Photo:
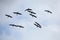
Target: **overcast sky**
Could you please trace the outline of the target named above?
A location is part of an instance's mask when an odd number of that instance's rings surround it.
[[[59,3],[60,5],[60,0],[0,0],[0,40],[60,40],[60,6]],[[37,12],[36,17],[37,15],[37,19],[33,17],[30,16],[28,12],[24,12],[26,11],[24,10],[28,8],[31,8],[36,14]],[[15,27],[12,27],[8,25],[12,23],[12,24],[16,24],[24,26],[24,28],[23,29]],[[36,27],[36,26],[33,25],[34,22],[38,22],[42,27],[41,29]],[[17,11],[23,14],[21,15],[18,16],[13,14],[13,12],[17,12]],[[9,15],[13,16],[13,18],[9,18],[5,16],[5,14],[9,14]],[[48,10],[52,11],[52,14],[47,13],[43,10]]]

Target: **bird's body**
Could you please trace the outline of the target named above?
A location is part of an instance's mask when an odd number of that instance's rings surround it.
[[[10,15],[6,14],[5,16],[9,17],[10,18],[14,18]]]
[[[40,28],[41,28],[41,25],[38,23],[36,21],[34,25]]]
[[[52,14],[52,12],[48,10],[44,10],[44,11]]]
[[[21,28],[25,28],[23,26],[12,24],[8,24],[11,26],[20,27]]]
[[[38,17],[32,14],[28,14],[31,15],[31,16],[36,18]]]
[[[31,10],[33,9],[27,8],[29,9],[24,10],[26,11],[33,14],[37,14]]]
[[[12,12],[17,15],[23,15],[21,13],[17,12]]]
[[[29,8],[24,11],[29,11],[33,10]]]
[[[11,26],[17,26],[14,24],[8,24]]]
[[[29,13],[36,14],[36,13],[32,11],[28,11]]]

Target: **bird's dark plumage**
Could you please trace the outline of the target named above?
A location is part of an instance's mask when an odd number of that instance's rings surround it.
[[[29,8],[24,11],[29,11],[33,10]]]
[[[17,12],[12,12],[17,15],[23,15],[21,13]]]
[[[52,14],[52,12],[48,10],[44,10],[44,11]]]
[[[39,23],[35,22],[34,25],[40,28],[41,28],[41,25]]]
[[[10,17],[8,18],[13,18],[11,15],[5,14],[5,16]]]
[[[31,16],[36,18],[38,17],[32,14],[28,14],[31,15]]]
[[[20,27],[21,28],[25,28],[23,26],[12,24],[8,24],[11,26]]]

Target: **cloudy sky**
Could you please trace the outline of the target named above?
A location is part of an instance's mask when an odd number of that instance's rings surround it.
[[[60,0],[0,0],[0,40],[60,40],[60,6],[59,3],[60,5]],[[38,14],[36,14],[37,18],[37,19],[30,16],[29,13],[24,11],[24,10],[28,8],[32,8],[31,9]],[[8,25],[12,23],[13,24],[23,25],[24,27],[24,29],[13,27],[12,27]],[[36,27],[36,26],[33,25],[34,22],[38,22],[42,27],[41,29]],[[17,12],[17,11],[23,14],[24,15],[20,15],[18,16],[13,14],[13,12]],[[53,12],[53,14],[46,13],[44,10],[49,10]],[[5,14],[9,14],[9,15],[13,16],[13,18],[9,18],[5,16]]]

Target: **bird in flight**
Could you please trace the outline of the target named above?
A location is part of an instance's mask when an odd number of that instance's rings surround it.
[[[17,15],[23,15],[21,13],[17,12],[12,12]]]
[[[29,9],[24,10],[26,11],[33,14],[37,14],[31,10],[33,9],[27,8]]]
[[[28,14],[31,16],[36,18],[38,17],[32,14]]]
[[[24,11],[29,11],[33,10],[29,8]]]
[[[52,12],[48,10],[44,10],[44,11],[49,13],[52,14]]]
[[[17,27],[24,28],[23,26],[13,24],[9,24],[9,26],[13,26]]]
[[[8,24],[11,26],[17,26],[14,24]]]
[[[5,14],[5,16],[10,17],[8,18],[13,18],[11,15]]]
[[[36,14],[36,13],[32,11],[28,11],[29,13]]]
[[[41,28],[41,25],[39,23],[35,22],[34,25],[40,28]]]

